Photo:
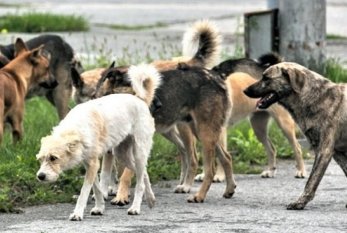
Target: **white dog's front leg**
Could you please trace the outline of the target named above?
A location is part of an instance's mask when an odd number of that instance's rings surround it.
[[[85,209],[88,199],[92,187],[92,183],[91,183],[85,179],[79,196],[73,213],[70,215],[69,220],[74,221],[81,221],[83,218],[84,209]]]
[[[98,171],[100,166],[99,163],[97,156],[95,158],[90,161],[89,162],[88,160],[89,164],[85,164],[86,169],[86,173],[83,185],[78,199],[76,205],[74,212],[70,215],[69,219],[72,221],[80,221],[84,218],[83,217],[84,210],[87,204],[88,198],[93,184],[96,180],[97,175],[97,171]]]

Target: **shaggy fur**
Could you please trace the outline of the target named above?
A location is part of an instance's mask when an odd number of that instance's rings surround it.
[[[16,57],[0,70],[0,144],[3,137],[4,124],[9,123],[12,128],[13,141],[16,142],[22,138],[23,134],[23,128],[22,124],[24,113],[24,103],[28,90],[34,86],[40,86],[52,87],[56,86],[56,81],[49,71],[49,60],[50,55],[44,52],[41,46],[30,51],[26,46],[22,39],[18,38],[15,43]]]
[[[70,216],[70,220],[82,220],[89,193],[92,187],[95,195],[95,207],[91,210],[91,215],[101,215],[105,211],[104,198],[107,194],[107,185],[99,185],[97,174],[99,167],[99,158],[112,149],[122,162],[130,169],[135,171],[137,180],[133,205],[127,210],[130,215],[139,214],[143,195],[145,191],[148,206],[153,207],[155,199],[151,187],[146,167],[152,144],[152,137],[155,131],[154,122],[146,103],[133,95],[125,94],[114,94],[77,105],[68,114],[53,130],[52,134],[41,140],[41,148],[36,158],[42,163],[36,177],[41,181],[52,182],[56,180],[61,172],[83,163],[86,169],[86,174],[84,183],[74,211]],[[155,91],[155,85],[143,85],[151,82],[160,83],[160,76],[152,66],[142,66],[137,67],[133,66],[129,69],[137,76],[131,77],[140,92],[141,97],[153,96]],[[105,156],[104,160],[108,160],[111,165],[113,158]],[[105,173],[100,176],[105,177]]]
[[[298,200],[288,205],[287,209],[292,209],[299,210],[304,208],[308,202],[312,200],[320,182],[329,163],[333,157],[347,176],[347,135],[346,131],[347,125],[347,102],[346,95],[347,93],[346,84],[336,84],[316,73],[296,63],[283,62],[276,65],[272,66],[265,71],[262,79],[245,90],[245,94],[253,98],[260,98],[257,103],[257,108],[264,109],[277,102],[289,111],[309,141],[316,156],[311,172],[303,193]]]
[[[79,70],[82,69],[81,65],[74,58],[73,50],[70,45],[59,36],[55,35],[40,35],[42,36],[35,37],[25,42],[30,50],[43,44],[45,50],[51,54],[50,67],[50,71],[57,80],[58,84],[55,88],[49,88],[36,85],[32,85],[29,89],[26,98],[29,98],[33,96],[44,96],[56,107],[60,120],[66,115],[69,110],[68,104],[71,97],[72,90],[71,73],[70,69],[72,66]],[[7,45],[0,45],[0,51],[7,59],[12,60],[15,56],[15,51],[14,44]],[[3,63],[0,57],[0,66]]]

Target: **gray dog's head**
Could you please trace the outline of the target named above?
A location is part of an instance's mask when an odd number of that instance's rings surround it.
[[[287,62],[284,62],[277,64],[270,67],[264,71],[262,79],[244,90],[244,93],[248,96],[252,98],[261,98],[257,103],[257,107],[261,109],[265,109],[284,98],[289,96],[295,93],[299,94],[304,87],[307,77],[311,74],[309,70],[299,64]]]

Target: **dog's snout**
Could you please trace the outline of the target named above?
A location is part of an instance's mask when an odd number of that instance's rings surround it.
[[[46,177],[46,174],[42,172],[40,172],[37,176],[37,177],[40,181],[44,181]]]
[[[250,98],[251,96],[251,92],[249,87],[247,88],[243,91],[245,95],[249,96]]]

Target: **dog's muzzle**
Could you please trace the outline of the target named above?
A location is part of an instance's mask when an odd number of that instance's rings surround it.
[[[44,181],[46,178],[46,174],[42,172],[41,172],[37,175],[37,179],[40,181]]]

